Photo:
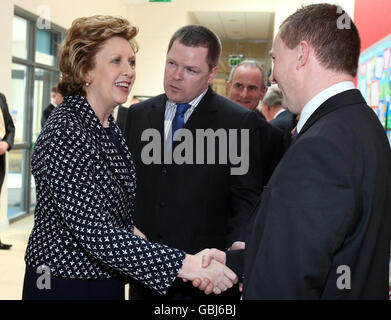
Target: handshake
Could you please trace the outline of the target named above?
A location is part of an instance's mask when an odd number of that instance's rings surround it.
[[[225,265],[226,261],[226,256],[225,252],[215,249],[205,249],[194,255],[187,254],[182,267],[178,274],[178,277],[182,278],[184,282],[191,280],[194,287],[197,287],[206,294],[214,293],[215,294],[219,294],[227,290],[238,282],[238,277],[234,272]],[[230,249],[235,250],[240,249],[244,249],[244,242],[235,242]]]
[[[177,276],[185,281],[192,281],[193,286],[197,287],[207,295],[211,293],[219,294],[230,288],[239,281],[236,274],[225,265],[226,261],[226,256],[225,252],[215,249],[205,249],[194,255],[186,254],[182,267]],[[229,249],[230,250],[239,250],[245,248],[245,243],[240,241],[235,241]],[[146,236],[136,227],[134,227],[134,234],[146,240]],[[240,284],[239,290],[242,291],[242,284]]]

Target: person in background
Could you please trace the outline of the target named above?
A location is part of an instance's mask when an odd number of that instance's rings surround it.
[[[122,105],[118,105],[114,110],[113,112],[113,116],[115,121],[117,125],[121,130],[122,135],[124,133],[126,121],[127,113],[128,108]]]
[[[60,104],[62,103],[64,97],[62,95],[58,90],[56,86],[53,86],[51,90],[51,103],[43,110],[41,118],[41,127],[42,129],[44,125],[49,116],[54,109],[56,107]]]
[[[168,46],[164,77],[164,87],[165,93],[129,107],[124,136],[131,153],[135,158],[138,188],[136,196],[135,221],[142,232],[152,241],[157,241],[194,253],[205,247],[227,248],[240,241],[255,202],[261,191],[262,172],[260,162],[257,116],[248,110],[215,93],[210,87],[218,71],[217,63],[221,52],[221,44],[219,38],[210,30],[202,26],[189,25],[181,28],[173,34]],[[235,129],[238,134],[237,145],[243,128],[249,130],[248,143],[249,149],[241,155],[248,157],[248,171],[232,176],[231,169],[236,166],[229,159],[224,163],[216,163],[221,159],[218,153],[214,163],[208,164],[206,160],[211,149],[206,151],[201,162],[196,164],[195,158],[198,153],[196,148],[191,158],[191,163],[147,163],[142,157],[144,147],[150,142],[142,138],[143,133],[148,129],[159,133],[161,138],[161,149],[156,153],[164,159],[165,150],[172,150],[179,145],[178,141],[172,139],[173,133],[183,127],[196,137],[196,130],[219,130],[227,133],[229,129]],[[204,295],[187,283],[177,279],[168,291],[167,298],[172,300],[205,299]],[[139,282],[131,282],[129,293],[131,299],[160,299],[152,290]],[[220,139],[216,139],[216,150],[223,148],[228,151]]]
[[[15,127],[11,116],[9,112],[8,105],[6,101],[6,97],[0,92],[0,192],[1,194],[1,189],[4,181],[6,169],[6,152],[11,150],[14,143]],[[5,244],[0,241],[0,249],[7,250],[13,246],[10,244]]]
[[[201,254],[188,254],[183,250],[148,241],[135,225],[133,216],[136,185],[136,173],[132,157],[120,132],[111,115],[116,106],[125,102],[134,83],[137,46],[133,40],[138,31],[128,20],[118,17],[97,15],[92,17],[76,19],[68,30],[60,50],[59,67],[62,76],[57,90],[65,97],[63,103],[53,111],[49,121],[44,127],[35,144],[32,156],[32,172],[36,181],[37,195],[34,224],[25,255],[26,269],[23,290],[23,299],[124,299],[124,286],[127,278],[132,278],[161,294],[166,294],[176,277],[189,280],[197,276],[214,278],[214,292],[218,294],[230,287],[237,281],[234,273],[222,264],[216,263],[208,269],[201,269]],[[43,271],[50,279],[50,291],[40,279]]]
[[[296,125],[296,116],[288,110],[282,106],[282,102],[283,98],[281,90],[279,89],[277,85],[271,85],[262,101],[262,111],[265,116],[267,121],[272,125],[282,130],[284,137],[285,143],[284,141],[285,147],[289,146],[291,138],[291,133],[293,129]]]
[[[389,299],[389,272],[391,229],[391,151],[389,142],[380,121],[354,85],[360,52],[360,38],[357,28],[349,16],[339,6],[328,4],[317,4],[303,7],[284,21],[280,27],[272,48],[271,55],[274,65],[271,82],[278,84],[283,94],[283,105],[295,114],[300,114],[297,130],[298,134],[281,161],[262,194],[262,200],[256,210],[251,232],[246,240],[245,260],[240,259],[240,251],[236,252],[236,259],[229,253],[210,251],[206,256],[205,266],[212,255],[236,269],[237,274],[244,274],[244,290],[243,299]],[[349,29],[341,25],[341,15],[344,21],[349,20]],[[198,279],[194,284],[201,284]],[[201,290],[206,282],[200,285]]]
[[[262,185],[266,185],[274,170],[281,158],[285,149],[285,139],[282,131],[267,123],[264,115],[258,107],[268,90],[266,78],[266,73],[260,65],[254,61],[250,60],[244,60],[232,68],[226,86],[228,98],[232,101],[255,113],[259,117],[258,126],[260,141],[259,149],[261,153],[261,158],[259,163],[262,167],[263,176]]]
[[[227,95],[229,99],[243,106],[249,110],[255,112],[257,116],[265,120],[265,117],[259,109],[257,108],[265,95],[268,89],[266,81],[266,75],[264,69],[259,64],[252,60],[244,60],[232,68],[227,82],[226,83]]]

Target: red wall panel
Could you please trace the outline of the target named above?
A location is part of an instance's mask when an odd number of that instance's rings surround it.
[[[386,36],[391,33],[391,0],[355,0],[354,21],[359,31],[361,39],[361,49],[362,51],[369,47]]]

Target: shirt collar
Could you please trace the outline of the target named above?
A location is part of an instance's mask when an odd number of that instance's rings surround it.
[[[333,85],[327,88],[316,95],[306,104],[302,110],[297,126],[297,132],[299,133],[307,121],[310,117],[317,109],[319,107],[327,100],[332,97],[340,93],[348,90],[355,89],[354,83],[350,81],[345,81]]]
[[[189,102],[186,102],[192,106],[190,107],[196,107],[201,100],[204,96],[208,90],[208,88],[206,89],[198,96],[194,99]],[[175,105],[176,107],[176,103],[171,100],[168,100],[170,106],[174,106]]]

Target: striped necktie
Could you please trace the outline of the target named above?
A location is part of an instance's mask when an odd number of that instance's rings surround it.
[[[1,107],[0,110],[0,140],[3,140],[6,134],[6,130],[3,114]]]

